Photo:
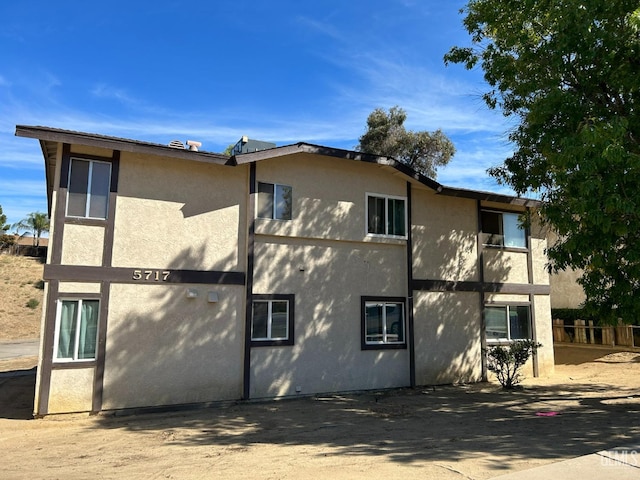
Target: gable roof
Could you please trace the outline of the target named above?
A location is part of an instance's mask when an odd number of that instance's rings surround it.
[[[541,205],[538,200],[462,188],[448,187],[414,170],[405,164],[393,158],[389,157],[312,144],[303,142],[233,156],[203,151],[194,151],[171,147],[165,145],[116,137],[55,128],[40,126],[16,125],[16,136],[39,139],[44,156],[48,195],[50,200],[58,143],[76,144],[135,153],[143,153],[160,156],[232,166],[300,153],[308,153],[389,166],[442,195],[502,203],[528,207]]]

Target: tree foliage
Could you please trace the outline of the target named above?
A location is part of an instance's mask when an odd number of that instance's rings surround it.
[[[404,163],[419,172],[431,178],[435,178],[437,168],[447,164],[455,152],[455,148],[447,136],[439,129],[434,132],[422,131],[407,131],[404,126],[406,118],[406,112],[398,106],[394,106],[387,112],[380,108],[375,109],[367,118],[367,130],[359,139],[358,151],[391,157]]]
[[[521,194],[534,191],[543,201],[542,215],[549,226],[557,231],[560,240],[548,251],[552,270],[578,269],[584,272],[580,280],[587,297],[586,308],[611,322],[618,317],[631,322],[640,315],[640,118],[638,114],[640,86],[640,11],[637,0],[609,0],[605,2],[588,2],[573,0],[525,0],[519,1],[471,0],[462,12],[466,15],[463,22],[472,39],[472,47],[454,47],[445,56],[445,63],[462,63],[468,70],[480,65],[491,89],[482,96],[488,105],[515,119],[516,126],[508,136],[515,146],[514,153],[489,173]]]
[[[9,229],[10,225],[6,223],[7,218],[3,211],[2,206],[0,206],[0,249],[5,247],[9,245],[13,245],[15,242],[15,237],[6,233]]]
[[[38,247],[42,233],[49,231],[50,224],[48,216],[46,214],[39,212],[31,212],[26,218],[15,224],[12,226],[18,231],[23,230],[28,233],[32,233],[33,239],[33,246]]]
[[[0,234],[4,234],[5,233],[9,230],[10,226],[10,225],[6,223],[7,219],[6,215],[3,212],[2,206],[0,204]]]

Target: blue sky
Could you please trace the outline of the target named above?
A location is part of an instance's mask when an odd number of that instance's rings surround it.
[[[273,0],[269,2],[242,0],[190,1],[140,0],[99,2],[26,0],[0,2],[0,163],[0,203],[11,224],[33,211],[47,211],[44,178],[44,163],[38,141],[14,137],[16,124],[39,125],[122,137],[165,144],[174,139],[202,141],[202,150],[220,152],[243,135],[281,145],[302,141],[353,150],[364,131],[368,114],[375,108],[398,105],[407,111],[406,127],[415,130],[442,130],[453,140],[458,153],[437,179],[445,185],[508,193],[485,173],[487,168],[501,162],[512,150],[506,139],[507,122],[499,112],[490,111],[479,98],[486,89],[481,70],[468,72],[459,66],[446,67],[441,59],[451,46],[470,44],[459,10],[466,2],[426,0],[320,0],[313,2]]]

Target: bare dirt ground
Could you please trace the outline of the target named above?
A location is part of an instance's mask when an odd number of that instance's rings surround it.
[[[43,263],[38,258],[0,254],[0,340],[27,339],[34,339],[39,337],[40,323],[42,310],[43,292],[42,276],[43,272]],[[26,305],[31,301],[31,307]]]
[[[495,383],[410,389],[254,403],[224,405],[199,410],[120,417],[75,415],[30,420],[35,377],[0,377],[0,467],[2,479],[56,478],[81,479],[92,477],[161,479],[232,478],[287,479],[334,478],[365,479],[382,478],[484,479],[619,446],[640,445],[640,353],[576,347],[556,347],[556,373],[551,377],[526,380],[522,391],[505,392]],[[19,369],[5,361],[0,370]]]

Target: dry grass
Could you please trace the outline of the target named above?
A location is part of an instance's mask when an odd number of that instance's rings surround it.
[[[31,339],[39,337],[43,297],[43,265],[40,260],[35,258],[2,254],[0,258],[0,340]],[[31,308],[27,306],[29,304],[33,306],[37,301],[37,306]]]

